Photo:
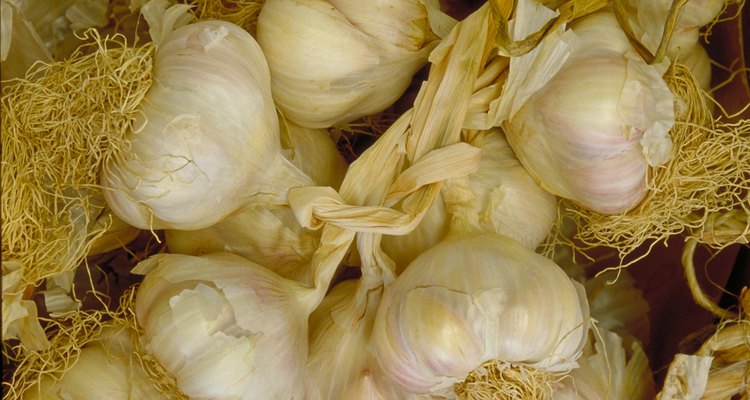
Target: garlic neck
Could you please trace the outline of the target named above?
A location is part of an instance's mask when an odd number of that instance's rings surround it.
[[[289,189],[296,187],[309,186],[314,186],[312,179],[279,153],[266,168],[265,174],[259,177],[256,187],[258,189],[249,194],[246,206],[253,206],[257,205],[268,206],[288,206],[288,202],[287,197]]]

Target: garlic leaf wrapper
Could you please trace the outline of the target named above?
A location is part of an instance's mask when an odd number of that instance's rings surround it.
[[[102,330],[98,337],[84,346],[70,368],[64,371],[61,376],[55,377],[44,375],[37,384],[28,389],[23,396],[23,400],[44,399],[72,399],[91,400],[104,398],[114,400],[134,400],[167,399],[153,385],[138,361],[135,350],[136,333],[124,326],[110,325]]]
[[[655,392],[655,385],[646,355],[638,342],[624,343],[622,338],[615,333],[599,328],[597,332],[591,331],[591,340],[587,345],[582,356],[578,360],[580,367],[571,371],[570,375],[555,384],[553,399],[558,400],[585,400],[618,399],[642,400],[653,399]]]
[[[446,395],[475,369],[491,359],[501,363],[521,365],[546,371],[564,371],[575,367],[588,332],[588,308],[582,287],[568,278],[563,271],[552,262],[508,238],[494,233],[446,240],[419,256],[385,291],[375,320],[370,347],[374,362],[378,366],[376,376],[404,391],[421,394]]]
[[[615,29],[617,22],[612,14],[604,12],[590,15],[577,21],[573,27],[574,34],[561,37],[550,35],[545,41],[558,41],[551,47],[557,50],[540,55],[533,52],[521,57],[537,57],[536,63],[554,65],[563,62],[558,71],[542,84],[535,82],[541,88],[525,99],[513,99],[518,106],[509,112],[504,126],[509,141],[520,161],[546,190],[600,213],[609,214],[621,213],[637,205],[645,197],[649,166],[661,165],[671,157],[671,140],[668,133],[674,123],[673,96],[662,77],[663,69],[646,64],[634,51],[622,51],[629,45],[625,34]],[[521,67],[523,61],[511,59],[507,88],[513,80],[531,79]],[[505,91],[501,101],[509,101],[515,94]],[[601,44],[605,37],[608,44]]]
[[[413,75],[426,63],[428,54],[435,44],[435,36],[429,28],[427,6],[419,0],[365,2],[345,0],[332,1],[316,0],[267,0],[258,18],[257,37],[267,59],[271,74],[274,99],[285,117],[303,126],[314,128],[324,128],[381,112],[399,98],[410,84]]]
[[[192,398],[200,399],[229,398],[262,398],[303,399],[302,381],[307,350],[307,318],[311,309],[304,301],[305,290],[295,283],[282,278],[265,268],[239,256],[225,253],[215,253],[200,257],[169,254],[156,255],[138,264],[133,272],[147,274],[137,293],[135,308],[137,320],[143,328],[142,344],[176,380],[181,391]]]
[[[501,131],[497,129],[486,133],[482,140],[481,147],[482,154],[478,170],[468,177],[470,189],[475,199],[469,212],[475,214],[483,232],[501,234],[512,238],[530,249],[534,249],[546,238],[552,227],[556,218],[557,206],[555,196],[542,189],[526,171],[516,158]],[[450,215],[446,209],[441,195],[415,230],[405,236],[384,236],[382,243],[383,249],[396,263],[399,270],[403,269],[420,254],[438,243],[448,235]]]
[[[284,204],[288,187],[308,185],[310,180],[281,155],[278,120],[271,97],[269,72],[260,48],[250,34],[235,25],[221,21],[203,21],[177,28],[166,35],[155,53],[153,84],[141,102],[142,116],[129,136],[132,150],[103,169],[102,180],[108,204],[117,215],[133,226],[144,229],[198,229],[212,225],[252,202]]]

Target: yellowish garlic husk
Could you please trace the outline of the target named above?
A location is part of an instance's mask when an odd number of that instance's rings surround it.
[[[262,206],[248,208],[216,224],[206,228],[188,231],[166,229],[166,241],[171,253],[198,255],[221,251],[237,254],[275,271],[282,276],[296,281],[307,282],[311,279],[309,264],[313,254],[319,245],[319,231],[310,231],[301,227],[290,210],[284,207],[273,208]],[[281,131],[287,134],[285,141],[282,135],[282,143],[288,141],[288,148],[283,150],[284,155],[302,171],[311,177],[316,185],[338,188],[348,166],[325,130],[304,128],[289,121]]]
[[[649,167],[662,164],[672,156],[672,143],[668,133],[674,123],[674,97],[661,76],[665,67],[648,65],[633,50],[622,51],[629,46],[627,37],[617,29],[617,21],[611,13],[601,12],[579,19],[573,27],[572,39],[566,42],[551,36],[548,40],[560,40],[558,48],[570,50],[556,74],[540,85],[540,89],[533,93],[509,117],[504,125],[508,140],[520,161],[545,189],[561,197],[569,199],[591,210],[606,214],[622,213],[637,205],[645,196]],[[523,79],[524,70],[513,70],[518,63],[511,59],[509,81]],[[553,64],[561,62],[560,51],[538,61]]]
[[[557,205],[555,196],[541,188],[527,172],[516,158],[501,130],[495,129],[485,133],[476,145],[481,146],[482,152],[478,170],[468,177],[470,189],[474,197],[471,211],[479,222],[482,231],[498,233],[512,238],[530,249],[535,249],[546,239],[556,219]],[[421,222],[411,233],[401,236],[383,236],[382,245],[383,249],[396,263],[398,271],[403,271],[409,263],[422,253],[448,236],[450,216],[441,195],[436,201]]]
[[[325,128],[383,111],[402,95],[410,83],[413,75],[426,63],[428,54],[436,43],[427,23],[426,2],[412,0],[399,2],[376,1],[363,3],[345,0],[330,2],[322,0],[267,0],[258,18],[257,37],[267,59],[271,71],[274,100],[286,118],[306,127]]]
[[[140,103],[142,116],[128,136],[131,146],[130,151],[103,167],[101,179],[108,205],[125,222],[142,229],[199,229],[213,225],[249,204],[283,204],[289,187],[311,185],[310,179],[281,155],[278,119],[271,96],[270,75],[262,51],[250,34],[237,26],[223,21],[202,21],[179,27],[163,35],[154,56],[154,83]]]
[[[405,398],[404,393],[443,396],[451,395],[454,386],[487,361],[496,360],[507,365],[518,365],[547,372],[567,371],[577,366],[576,360],[581,354],[588,332],[588,307],[582,286],[572,280],[554,263],[511,239],[497,234],[450,237],[421,255],[392,283],[386,287],[375,321],[370,346],[374,377],[393,387],[390,398]]]
[[[635,341],[629,343],[613,332],[598,327],[596,331],[592,330],[583,354],[578,360],[580,367],[574,369],[571,373],[554,384],[553,399],[557,400],[578,399],[582,400],[623,399],[641,400],[652,399],[655,393],[655,385],[649,365],[648,359],[639,342]]]
[[[673,55],[678,51],[684,51],[699,42],[699,29],[717,18],[728,2],[724,0],[687,0],[680,9],[668,47],[668,54]],[[660,44],[670,8],[673,2],[669,0],[626,0],[624,3],[634,32],[643,45],[653,53],[655,53]]]
[[[82,348],[70,367],[59,376],[44,375],[37,384],[28,389],[23,396],[23,400],[44,399],[69,399],[92,400],[98,399],[129,400],[166,399],[154,386],[138,360],[135,348],[136,332],[126,327],[115,324],[110,324],[104,328],[97,338],[87,344]]]
[[[307,318],[313,307],[307,302],[309,291],[296,283],[282,278],[266,268],[236,255],[225,253],[213,253],[200,257],[171,254],[161,254],[153,256],[137,265],[133,272],[146,275],[136,295],[135,308],[137,321],[143,328],[141,343],[144,350],[152,355],[176,381],[183,394],[196,399],[235,398],[272,398],[303,399],[304,361],[307,355]]]
[[[600,274],[584,282],[592,318],[597,321],[597,327],[615,333],[625,340],[625,345],[629,345],[635,337],[646,344],[650,336],[650,322],[648,317],[649,305],[643,297],[642,291],[635,286],[635,279],[625,270],[608,273]]]

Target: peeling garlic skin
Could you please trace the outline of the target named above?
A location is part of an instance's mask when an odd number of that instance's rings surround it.
[[[223,21],[204,21],[180,27],[168,34],[155,52],[153,84],[140,104],[141,116],[128,136],[131,146],[120,158],[112,161],[102,171],[101,180],[107,202],[116,214],[131,225],[144,229],[197,229],[212,225],[237,210],[252,193],[248,188],[253,183],[265,179],[274,165],[281,162],[278,121],[271,95],[269,70],[260,48],[251,36],[239,27]]]
[[[573,367],[582,350],[587,331],[588,308],[582,287],[570,280],[557,265],[510,239],[495,233],[444,241],[421,255],[386,289],[375,320],[370,346],[374,376],[384,382],[383,387],[395,387],[396,397],[404,398],[409,394],[445,395],[451,392],[453,385],[464,380],[469,373],[486,361],[497,360],[551,370],[563,370]]]

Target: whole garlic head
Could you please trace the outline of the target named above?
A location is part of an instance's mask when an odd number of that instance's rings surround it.
[[[426,3],[418,0],[397,1],[307,0],[267,0],[258,18],[257,38],[266,56],[271,73],[274,99],[284,116],[300,125],[312,128],[324,128],[381,112],[399,98],[410,84],[412,77],[424,64],[430,51],[436,43],[427,21]]]
[[[180,27],[166,34],[156,50],[154,62],[154,83],[141,102],[142,118],[135,124],[141,128],[129,133],[130,147],[121,157],[103,168],[101,179],[108,206],[126,222],[141,229],[198,229],[212,225],[238,210],[260,193],[282,198],[289,187],[311,183],[309,179],[281,155],[278,119],[271,95],[269,71],[262,51],[250,34],[233,24],[222,21],[203,21]]]
[[[618,29],[615,17],[607,12],[600,12],[583,18],[572,27],[577,36],[570,43],[569,55],[557,72],[522,104],[504,125],[508,139],[520,161],[545,189],[597,212],[608,214],[621,213],[635,206],[645,197],[649,167],[663,164],[671,157],[672,143],[668,133],[674,123],[674,97],[662,77],[663,69],[647,64],[633,51],[622,52],[629,46],[627,37]],[[511,58],[510,73],[523,75],[524,71],[514,70],[514,60]],[[511,75],[508,80],[519,79]]]
[[[135,307],[137,320],[143,328],[141,342],[145,351],[153,355],[175,379],[182,392],[194,399],[239,398],[260,398],[303,399],[302,381],[307,350],[307,318],[311,308],[304,304],[304,290],[294,282],[281,278],[266,268],[233,254],[225,253],[214,253],[200,257],[171,254],[155,255],[137,265],[133,272],[147,274],[137,293]]]
[[[370,346],[373,365],[377,366],[374,375],[403,392],[415,394],[444,395],[450,394],[455,384],[463,381],[471,372],[490,360],[536,368],[545,371],[563,371],[575,367],[587,336],[588,305],[581,285],[573,281],[554,263],[506,237],[496,234],[485,234],[458,238],[449,238],[421,255],[385,290],[375,321]]]

